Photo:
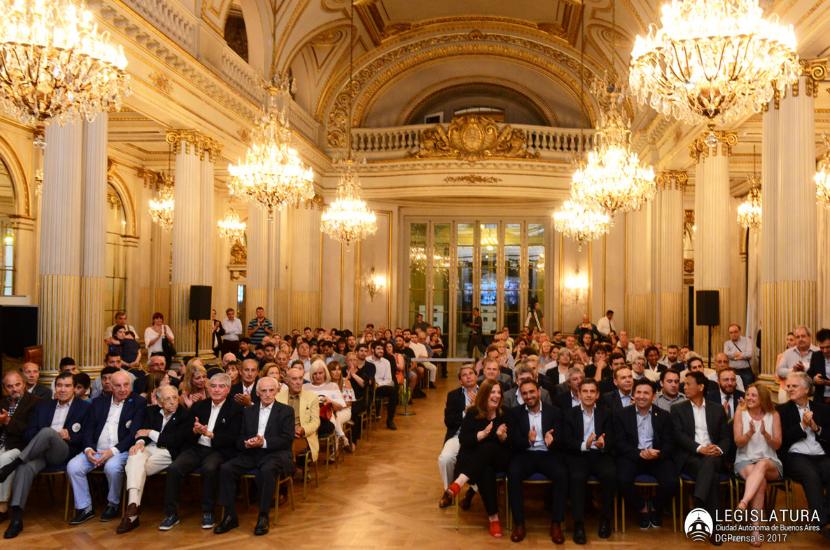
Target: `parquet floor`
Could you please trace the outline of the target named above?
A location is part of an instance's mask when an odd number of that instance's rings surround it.
[[[520,545],[511,544],[507,532],[502,540],[492,539],[485,530],[485,514],[477,497],[470,512],[462,512],[458,527],[454,509],[438,510],[437,503],[441,490],[436,461],[444,433],[442,418],[446,391],[456,384],[452,373],[448,380],[439,380],[439,390],[431,390],[427,399],[416,401],[413,416],[397,418],[398,432],[387,431],[381,422],[371,433],[369,441],[362,441],[356,454],[347,456],[344,463],[330,469],[327,477],[323,467],[319,489],[310,488],[307,500],[303,501],[300,486],[295,487],[296,510],[292,512],[287,505],[281,508],[278,521],[266,537],[254,537],[252,533],[256,517],[255,509],[240,507],[240,528],[224,535],[217,535],[199,528],[198,488],[194,484],[195,498],[183,498],[180,525],[165,533],[156,530],[161,519],[162,479],[148,480],[140,528],[120,537],[114,533],[117,522],[103,523],[93,520],[79,527],[69,527],[63,520],[63,487],[58,483],[51,498],[45,484],[36,485],[26,514],[24,533],[12,541],[0,540],[0,548],[50,549],[59,548],[180,549],[221,547],[246,548],[372,548],[465,549],[471,546],[508,548],[553,547],[547,535],[547,517],[540,498],[531,497],[527,507],[529,537]],[[640,531],[632,518],[626,534],[616,533],[606,541],[597,540],[594,523],[588,523],[589,546],[629,549],[664,546],[705,548],[709,545],[688,542],[682,533],[673,533],[670,522],[660,530]],[[785,546],[795,549],[828,548],[827,541],[815,534],[790,535]],[[566,547],[574,548],[568,523]],[[726,544],[724,548],[749,548],[748,544]],[[804,502],[799,489],[797,502]]]

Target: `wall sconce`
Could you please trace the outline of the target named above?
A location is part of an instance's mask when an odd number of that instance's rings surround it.
[[[386,288],[386,280],[385,276],[376,272],[374,267],[372,267],[367,277],[365,286],[372,302],[376,294],[382,291]]]
[[[578,271],[576,272],[565,276],[564,287],[566,293],[574,303],[580,302],[585,296],[589,287],[589,282],[587,274],[580,274]]]

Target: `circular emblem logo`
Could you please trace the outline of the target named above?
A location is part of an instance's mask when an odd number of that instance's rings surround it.
[[[71,427],[72,431],[75,433],[79,432],[81,428],[81,426],[80,424],[76,422]]]
[[[713,521],[711,516],[704,508],[695,508],[688,513],[685,519],[684,528],[687,538],[696,541],[707,541],[713,532]]]

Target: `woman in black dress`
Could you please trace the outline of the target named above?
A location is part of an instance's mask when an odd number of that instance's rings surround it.
[[[506,418],[502,409],[502,394],[500,384],[486,379],[481,385],[472,406],[467,409],[459,433],[460,448],[455,469],[456,477],[442,497],[440,505],[449,505],[465,483],[477,484],[489,518],[489,533],[495,537],[502,537],[498,513],[496,477],[497,472],[505,472],[511,455],[507,441],[507,429]]]

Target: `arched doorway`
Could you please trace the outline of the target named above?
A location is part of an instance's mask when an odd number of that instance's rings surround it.
[[[108,184],[107,195],[106,230],[105,270],[106,284],[103,316],[105,327],[111,324],[115,311],[126,311],[128,277],[127,262],[128,248],[125,243],[125,239],[128,235],[128,228],[126,212],[123,199],[112,184]]]
[[[0,158],[0,296],[10,296],[14,294],[15,286],[15,266],[14,257],[15,235],[11,223],[12,217],[15,213],[15,200],[13,184],[10,172],[4,161]]]

